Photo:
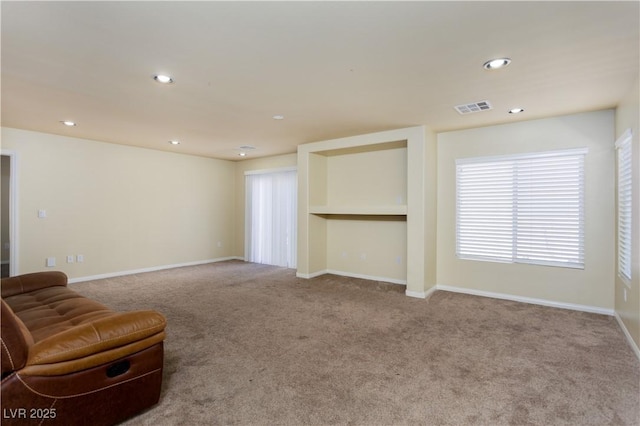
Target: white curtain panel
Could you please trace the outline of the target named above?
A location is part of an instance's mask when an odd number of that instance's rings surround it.
[[[246,216],[245,239],[245,259],[251,262],[267,264],[296,269],[297,263],[297,173],[294,169],[283,171],[246,174]]]

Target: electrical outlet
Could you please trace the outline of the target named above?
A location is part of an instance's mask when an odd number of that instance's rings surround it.
[[[76,257],[77,262],[80,263],[84,262],[84,255],[80,254],[79,253]]]
[[[217,247],[220,248],[222,247],[222,242],[220,241],[217,242]]]
[[[46,258],[46,266],[49,267],[55,267],[56,265],[56,258],[54,257],[50,257]]]
[[[66,258],[67,263],[74,263],[74,256],[72,255],[68,255]]]

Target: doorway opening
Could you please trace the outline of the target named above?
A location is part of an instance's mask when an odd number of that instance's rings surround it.
[[[17,274],[16,240],[16,175],[16,156],[14,152],[10,151],[2,150],[0,158],[1,159],[0,168],[1,175],[0,198],[0,220],[1,224],[0,235],[0,274],[3,278]]]

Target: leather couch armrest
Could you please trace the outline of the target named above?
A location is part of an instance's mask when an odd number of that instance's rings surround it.
[[[49,364],[69,361],[89,356],[133,343],[163,332],[166,326],[166,320],[161,314],[155,311],[132,311],[134,312],[115,313],[109,316],[100,318],[88,323],[82,324],[51,336],[36,343],[30,348],[27,366]]]
[[[22,321],[17,317],[9,306],[4,300],[0,300],[1,305],[0,310],[0,322],[1,334],[0,343],[2,374],[3,379],[7,373],[17,370],[23,367],[26,363],[30,346],[34,343],[32,336]]]
[[[67,275],[62,272],[56,271],[49,271],[45,272],[39,272],[21,275],[2,279],[0,284],[1,290],[1,295],[3,298],[12,296],[54,286],[67,286]]]

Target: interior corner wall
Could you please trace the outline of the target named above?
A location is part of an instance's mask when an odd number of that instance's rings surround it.
[[[2,127],[2,147],[16,152],[19,256],[18,274],[52,269],[61,270],[72,278],[98,276],[177,265],[209,261],[232,256],[234,209],[234,162],[93,141]],[[56,257],[56,266],[48,269],[44,263],[47,257]],[[46,211],[46,218],[38,218],[38,210]],[[67,263],[66,256],[73,256],[74,263]],[[84,256],[84,262],[76,262],[79,254]]]
[[[249,159],[235,162],[235,205],[234,213],[235,211],[233,254],[235,257],[244,258],[245,234],[245,172],[250,171],[274,169],[297,166],[297,154],[293,153],[268,157],[264,157],[255,159]]]
[[[632,281],[625,283],[615,271],[615,310],[637,346],[640,347],[640,196],[640,138],[640,80],[636,80],[635,84],[616,110],[616,138],[620,137],[628,129],[632,129],[632,186],[633,190],[632,199],[632,260],[631,271]],[[624,295],[625,287],[627,291],[627,297],[625,301]]]
[[[615,163],[614,140],[614,110],[600,111],[465,130],[440,133],[438,137],[438,192],[437,279],[438,285],[457,287],[470,291],[493,293],[596,308],[613,312],[614,248],[614,167]],[[457,258],[455,249],[456,235],[456,187],[455,160],[460,158],[503,155],[588,147],[585,162],[585,270],[533,265],[464,260]]]

